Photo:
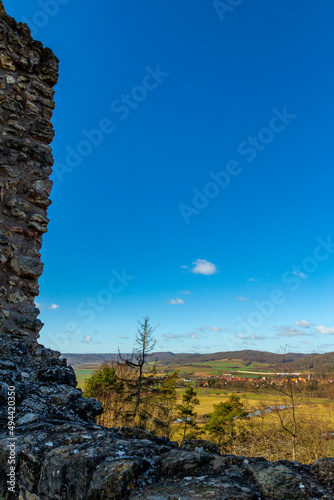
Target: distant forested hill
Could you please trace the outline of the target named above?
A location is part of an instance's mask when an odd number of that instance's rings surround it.
[[[226,359],[230,360],[235,359],[241,359],[246,366],[252,362],[266,363],[272,365],[280,365],[282,362],[282,355],[273,353],[254,350],[244,350],[240,351],[236,351],[220,352],[208,354],[196,354],[184,353],[160,352],[154,353],[151,361],[156,360],[165,364],[181,365],[199,363],[206,363],[204,362]],[[117,359],[118,353],[90,354],[63,353],[62,357],[67,359],[68,363],[72,365],[89,364],[101,364],[104,360]],[[289,364],[290,370],[290,364],[300,362],[311,355],[301,354],[303,353],[288,353],[284,355],[284,363]],[[125,356],[128,354],[122,354]]]
[[[234,359],[242,359],[246,365],[252,362],[257,362],[270,364],[274,365],[282,362],[282,355],[273,353],[254,350],[242,350],[240,351],[236,351],[220,352],[208,354],[174,354],[174,356],[171,360],[172,363],[184,364],[193,363],[200,363],[225,359],[231,360]],[[287,353],[284,357],[284,363],[289,363],[304,357],[307,355],[300,353]],[[155,355],[158,356],[160,352]]]
[[[334,374],[334,351],[329,353],[321,354],[312,354],[305,356],[301,359],[297,359],[289,364],[289,370],[291,371],[302,372],[309,371],[313,373],[324,374]]]
[[[87,364],[100,364],[106,361],[113,360],[111,359],[118,360],[118,353],[92,353],[88,354],[68,353],[63,353],[61,357],[67,359],[68,364],[72,365]],[[162,352],[160,353],[155,353],[152,358],[152,361],[156,359],[163,362],[171,360],[177,355],[171,352]],[[131,356],[129,353],[122,353],[123,357]]]

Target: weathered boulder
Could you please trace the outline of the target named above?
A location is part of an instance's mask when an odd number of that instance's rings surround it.
[[[324,476],[312,473],[310,469],[323,469],[323,460],[311,466],[287,461],[269,462],[261,458],[237,457],[230,455],[222,456],[203,450],[207,443],[208,449],[211,443],[202,442],[203,446],[193,451],[184,451],[168,439],[153,436],[149,433],[136,437],[136,429],[126,428],[106,429],[91,423],[65,423],[60,425],[42,424],[37,420],[19,429],[16,446],[18,451],[17,460],[18,494],[22,499],[83,500],[115,500],[136,499],[167,500],[174,499],[183,500],[202,499],[285,500],[317,499],[329,500],[334,498],[334,487],[327,482],[327,476],[334,467],[334,459],[326,459]],[[0,470],[4,471],[9,454],[8,437],[3,436],[0,440]],[[4,473],[0,477],[0,494],[7,499],[5,477]]]
[[[181,444],[180,447],[181,450],[192,451],[205,451],[214,454],[220,455],[220,451],[219,446],[212,442],[200,439],[196,439],[192,440],[184,439]]]
[[[3,403],[0,408],[0,425],[4,428],[8,420],[6,395],[9,387],[15,387],[16,397],[16,425],[19,429],[22,422],[27,423],[23,418],[27,413],[36,415],[40,422],[93,421],[95,416],[101,413],[101,405],[96,400],[83,398],[81,390],[76,388],[76,381],[73,369],[66,366],[66,360],[59,360],[59,353],[49,350],[37,345],[27,346],[25,342],[11,341],[11,347],[2,346],[2,352],[8,358],[4,360],[0,356],[0,366],[2,397],[0,391],[0,399]]]
[[[334,460],[331,458],[325,458],[316,461],[311,467],[310,471],[312,476],[318,480],[324,482],[324,483],[334,485]]]

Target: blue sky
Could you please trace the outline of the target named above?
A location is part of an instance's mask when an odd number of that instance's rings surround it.
[[[57,133],[52,145],[55,159],[49,231],[44,238],[42,257],[45,266],[38,299],[44,324],[40,342],[63,352],[102,352],[129,351],[133,347],[137,321],[147,314],[156,330],[157,350],[180,352],[206,352],[242,349],[257,349],[273,351],[324,352],[334,350],[333,146],[333,5],[332,1],[293,3],[288,0],[205,2],[199,0],[139,1],[17,0],[4,3],[10,15],[29,24],[35,38],[52,48],[60,60],[60,77],[56,89],[56,109],[52,119]]]

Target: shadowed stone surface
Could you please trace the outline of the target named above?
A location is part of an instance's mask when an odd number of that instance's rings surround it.
[[[54,134],[50,120],[54,108],[53,89],[58,77],[58,61],[50,49],[33,40],[28,27],[7,15],[0,1],[0,297],[0,498],[26,500],[122,500],[127,498],[161,500],[223,499],[227,500],[314,499],[330,500],[334,498],[334,458],[321,460],[310,466],[284,461],[273,463],[260,459],[220,455],[216,445],[202,440],[184,441],[180,446],[164,438],[155,437],[144,431],[132,428],[106,429],[95,424],[95,416],[101,412],[100,404],[92,399],[84,399],[76,386],[75,371],[59,358],[60,354],[36,343],[42,326],[34,300],[38,293],[38,278],[44,269],[40,259],[42,236],[47,230],[47,211],[52,184],[49,179],[53,163],[50,145]],[[8,393],[12,392],[15,386],[15,493],[8,492],[8,477],[12,438],[8,426]]]

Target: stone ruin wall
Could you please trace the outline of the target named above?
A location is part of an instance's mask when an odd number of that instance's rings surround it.
[[[97,401],[83,399],[81,390],[75,388],[77,384],[74,371],[58,353],[38,344],[37,339],[43,324],[38,318],[39,311],[34,302],[39,292],[38,281],[43,269],[40,254],[43,234],[47,231],[47,209],[51,202],[49,197],[53,182],[48,178],[52,172],[53,159],[50,144],[55,136],[51,120],[54,107],[54,87],[58,78],[58,60],[51,50],[32,38],[28,26],[17,22],[7,14],[0,0],[0,270],[0,432],[6,428],[7,416],[6,412],[8,387],[14,386],[16,390],[16,426],[23,432],[27,423],[82,421],[94,422],[95,415],[101,413],[101,405]]]
[[[54,87],[58,77],[58,61],[52,51],[33,39],[27,26],[14,20],[5,13],[3,5],[0,0],[0,205],[0,331],[2,335],[35,341],[43,324],[37,318],[39,311],[33,303],[39,292],[38,279],[44,267],[40,259],[40,251],[43,235],[47,230],[47,209],[50,203],[49,196],[53,183],[48,179],[52,171],[53,159],[50,144],[54,136],[53,127],[50,120],[54,109]]]

